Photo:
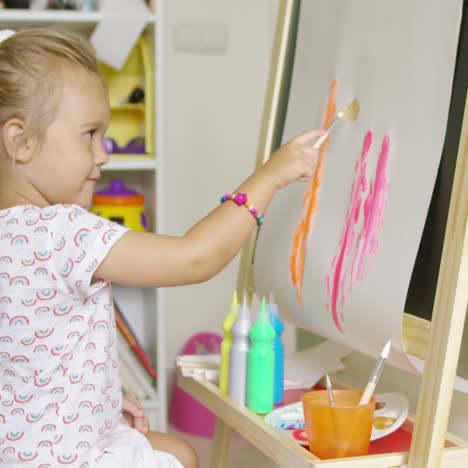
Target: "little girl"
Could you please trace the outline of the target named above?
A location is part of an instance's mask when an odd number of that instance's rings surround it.
[[[14,33],[0,30],[0,157],[0,462],[12,467],[18,464],[44,468],[66,464],[78,467],[196,467],[196,456],[187,444],[163,434],[149,433],[141,406],[129,397],[122,403],[110,282],[142,287],[175,286],[206,281],[222,270],[238,252],[256,225],[262,222],[264,212],[276,191],[299,179],[307,179],[314,175],[317,156],[309,144],[321,131],[304,133],[283,146],[259,169],[232,193],[223,197],[224,202],[181,237],[134,232],[88,212],[97,180],[108,157],[101,143],[109,122],[109,104],[104,80],[100,74],[95,56],[87,42],[72,34],[43,29],[30,29]]]

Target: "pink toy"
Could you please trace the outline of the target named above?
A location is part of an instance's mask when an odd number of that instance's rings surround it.
[[[169,410],[169,420],[170,424],[180,431],[203,437],[212,437],[214,432],[216,420],[216,416],[200,403],[194,399],[182,389],[178,387],[176,381],[174,383]],[[191,337],[187,342],[182,351],[181,355],[190,354],[219,354],[222,337],[214,333],[207,332],[197,334]]]

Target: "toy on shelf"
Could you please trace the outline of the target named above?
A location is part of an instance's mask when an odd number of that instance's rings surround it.
[[[5,6],[6,8],[23,9],[28,9],[30,6],[30,0],[5,0]]]
[[[154,154],[154,105],[153,82],[154,67],[150,56],[149,47],[145,36],[141,36],[137,43],[130,53],[124,65],[121,70],[116,70],[105,64],[101,63],[101,70],[106,80],[108,86],[111,115],[109,127],[107,133],[107,140],[110,140],[108,152],[115,154]]]
[[[145,138],[141,136],[135,137],[129,140],[126,145],[122,147],[117,143],[115,139],[108,137],[103,138],[102,142],[105,149],[108,154],[145,154]]]
[[[110,183],[109,187],[94,194],[91,212],[95,214],[125,226],[136,231],[146,231],[148,228],[144,207],[144,196],[136,191],[128,189],[122,179],[113,179]]]
[[[120,97],[118,100],[119,105],[122,105],[126,103],[133,104],[138,104],[143,102],[144,100],[145,95],[143,87],[137,86],[127,95],[123,97]]]
[[[202,437],[212,437],[215,429],[216,420],[216,416],[203,405],[178,386],[175,378],[169,408],[169,421],[171,425],[180,431]],[[182,350],[181,355],[214,355],[220,353],[220,349],[222,337],[217,334],[210,332],[202,332],[194,335],[186,342]]]

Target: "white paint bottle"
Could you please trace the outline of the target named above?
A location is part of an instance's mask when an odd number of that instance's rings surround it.
[[[247,357],[250,346],[249,332],[251,327],[251,323],[250,312],[245,294],[244,293],[243,303],[238,313],[238,316],[231,329],[232,341],[229,358],[229,380],[228,393],[231,398],[245,406],[246,394],[247,366]]]

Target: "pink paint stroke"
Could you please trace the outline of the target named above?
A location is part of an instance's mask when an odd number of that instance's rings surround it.
[[[328,306],[331,310],[332,318],[337,328],[340,332],[344,331],[342,324],[344,318],[342,310],[346,300],[346,284],[349,283],[349,293],[367,274],[366,261],[369,256],[374,255],[378,247],[378,241],[377,234],[382,225],[384,212],[389,190],[389,185],[386,174],[388,160],[389,144],[388,136],[384,137],[376,169],[374,180],[369,183],[366,178],[367,158],[372,142],[372,132],[368,131],[364,138],[361,155],[355,166],[355,177],[351,192],[351,198],[337,252],[331,263],[331,273],[325,279],[330,302]],[[356,236],[355,229],[360,220],[361,210],[363,214],[363,224],[360,234]],[[347,261],[349,256],[352,267],[350,276]],[[362,201],[369,186],[369,192],[364,202]]]
[[[383,223],[383,215],[387,201],[389,189],[389,184],[386,173],[388,159],[389,145],[389,137],[385,136],[383,140],[374,178],[374,183],[371,182],[369,193],[364,204],[364,225],[357,241],[356,253],[353,260],[350,290],[367,275],[368,270],[364,271],[367,258],[375,253],[379,245],[377,234]]]

